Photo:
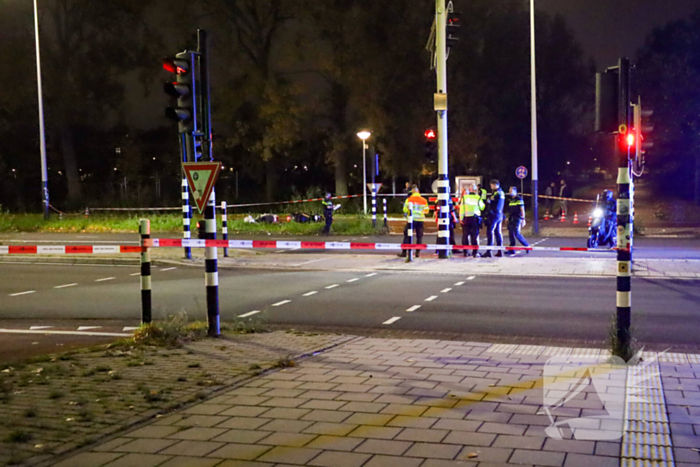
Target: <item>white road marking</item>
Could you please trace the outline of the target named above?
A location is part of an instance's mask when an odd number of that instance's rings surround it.
[[[439,297],[437,296],[431,296],[425,299],[426,302],[430,302],[436,299],[437,298]]]
[[[405,310],[408,312],[413,312],[417,310],[422,306],[420,305],[415,305]]]
[[[460,286],[464,285],[465,282],[458,282],[453,285],[455,286]]]
[[[125,326],[123,329],[123,331],[132,331],[137,330],[140,328],[138,327],[133,327]]]
[[[102,332],[86,332],[70,331],[48,330],[30,330],[8,329],[0,329],[0,334],[41,334],[64,335],[82,335],[106,337],[131,337],[131,334],[118,333]]]
[[[30,330],[34,330],[49,329],[54,327],[52,326],[30,326]]]
[[[36,292],[35,290],[29,290],[31,291],[27,291],[13,294],[9,294],[9,296],[13,297],[18,296],[30,294],[32,294]]]
[[[314,295],[318,293],[318,291],[311,291],[302,295],[305,297],[306,297]]]
[[[113,280],[116,278],[114,277],[106,277],[108,278],[103,278],[95,280],[95,282],[100,282]]]
[[[292,264],[289,265],[295,267],[313,263],[327,260],[333,258],[319,258],[321,259],[317,259],[304,262],[300,263]]]
[[[161,269],[162,272],[169,271],[177,269],[177,267],[171,267],[169,268]]]
[[[137,276],[141,274],[140,272],[136,272],[138,273],[133,273],[129,275],[131,276]]]
[[[79,284],[77,283],[69,283],[71,284],[66,284],[53,287],[56,289],[60,289],[69,287],[76,286]]]
[[[242,314],[237,317],[241,318],[245,318],[251,316],[252,316],[261,312],[260,310],[255,310],[244,314]]]
[[[326,285],[325,289],[329,289],[329,290],[334,288],[339,287],[339,284],[335,284],[327,286]]]
[[[359,278],[354,278],[352,279],[345,281],[349,283],[355,282],[359,280]]]
[[[77,330],[80,331],[82,331],[94,329],[99,329],[103,327],[101,326],[79,326]]]
[[[468,281],[473,280],[474,280],[476,276],[471,276],[467,278]]]
[[[382,324],[387,325],[393,324],[395,322],[401,319],[401,317],[392,317],[392,318],[382,323]]]
[[[442,290],[441,293],[447,293],[451,291],[453,289],[451,288],[446,288]]]
[[[291,300],[285,300],[278,302],[270,306],[276,307],[281,306],[283,305],[291,302]]]
[[[368,274],[364,277],[372,277],[377,275],[379,273],[370,273],[372,274]]]

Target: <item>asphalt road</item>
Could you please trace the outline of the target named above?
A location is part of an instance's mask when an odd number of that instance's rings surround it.
[[[241,317],[290,326],[319,326],[453,332],[475,335],[587,341],[603,341],[607,338],[610,321],[615,309],[615,279],[583,278],[430,275],[411,273],[359,273],[355,272],[235,270],[220,271],[220,305],[222,321]],[[91,320],[89,332],[102,332],[118,320],[126,326],[137,326],[140,318],[139,270],[135,267],[38,265],[34,264],[0,264],[0,318],[12,320],[12,327],[29,330],[31,326],[55,326],[46,330],[70,328],[73,319]],[[647,280],[633,279],[634,333],[641,343],[695,345],[700,334],[700,282],[692,280]],[[153,304],[155,319],[183,311],[198,319],[206,318],[204,275],[201,268],[171,267],[153,268]]]

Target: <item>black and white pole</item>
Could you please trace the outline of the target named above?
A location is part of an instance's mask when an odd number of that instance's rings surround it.
[[[182,203],[183,225],[183,239],[188,240],[191,238],[191,225],[192,211],[189,202],[189,195],[187,178],[183,176],[182,183]],[[184,247],[185,259],[192,259],[191,247]]]
[[[385,229],[388,228],[387,208],[387,202],[386,198],[383,198],[383,213],[384,227]]]
[[[150,220],[146,219],[141,219],[139,223],[139,227],[141,250],[140,272],[141,282],[142,324],[149,324],[152,320],[152,302],[151,289],[152,285],[151,278],[151,260],[150,247],[146,246],[146,240],[150,239]]]
[[[221,204],[222,216],[222,236],[223,240],[228,240],[227,217],[227,202],[223,200]],[[228,257],[228,247],[224,247],[223,252],[224,257]]]
[[[617,272],[616,327],[617,354],[621,356],[628,354],[631,343],[631,242],[632,234],[631,230],[630,175],[630,158],[628,145],[616,141],[616,153],[618,157],[618,191],[617,214],[618,223],[617,228],[617,262],[618,268]],[[629,88],[630,65],[628,59],[621,59],[619,63],[619,94],[618,117],[620,128],[620,137],[625,137],[625,133],[630,130],[630,111]]]
[[[409,203],[408,208],[409,208],[408,219],[409,226],[408,227],[408,234],[410,241],[411,245],[415,244],[414,237],[414,230],[413,207],[413,203]],[[412,248],[408,250],[407,262],[412,262],[414,258],[414,251]]]
[[[376,212],[377,208],[376,203],[376,196],[377,192],[375,184],[373,182],[372,187],[372,220],[373,228],[376,228]]]
[[[220,334],[219,299],[218,294],[218,280],[217,247],[205,247],[205,277],[206,293],[208,328],[208,335],[217,338]],[[205,224],[206,240],[216,240],[216,213],[215,192],[213,188],[205,210]]]
[[[434,106],[438,119],[438,178],[437,182],[438,194],[438,233],[437,244],[446,246],[450,244],[449,234],[449,206],[448,147],[447,120],[447,35],[446,27],[447,23],[446,0],[436,0],[436,58],[437,92]],[[448,257],[448,249],[439,249],[438,258],[444,259]]]

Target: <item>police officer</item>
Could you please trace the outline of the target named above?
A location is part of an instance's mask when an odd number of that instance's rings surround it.
[[[526,225],[525,214],[525,205],[522,196],[517,193],[517,187],[510,187],[509,193],[510,195],[508,207],[508,226],[510,245],[512,247],[516,246],[516,238],[524,247],[529,247],[529,244],[522,234],[520,228]],[[505,255],[514,255],[516,251],[507,251]],[[529,254],[530,250],[526,250],[526,253]]]
[[[329,235],[331,226],[333,221],[333,214],[335,207],[332,201],[331,197],[331,193],[326,193],[324,199],[322,203],[324,210],[325,225],[322,231],[324,235]]]
[[[412,211],[414,236],[417,244],[421,244],[424,230],[424,221],[426,216],[429,212],[429,206],[427,200],[420,195],[418,187],[413,185],[411,194],[404,203],[403,211],[407,218]],[[407,232],[411,223],[407,222],[404,231],[403,245],[411,243],[411,239]],[[407,257],[407,250],[402,250],[398,257]],[[416,257],[420,257],[420,250],[416,250]]]
[[[490,183],[492,194],[489,199],[487,219],[488,223],[487,238],[487,242],[488,246],[493,246],[495,236],[497,246],[503,246],[502,225],[504,218],[504,213],[505,195],[503,191],[500,187],[500,183],[497,179],[493,179]],[[483,257],[492,257],[490,249]],[[494,255],[498,257],[504,256],[500,250]]]
[[[478,249],[479,243],[479,233],[481,226],[481,214],[484,208],[484,203],[480,194],[477,193],[477,185],[473,184],[467,187],[467,191],[463,192],[460,201],[459,210],[460,208],[459,216],[461,220],[463,232],[462,241],[463,246],[469,245],[478,247],[472,251],[473,257],[479,257]],[[464,256],[467,257],[470,251],[464,249]]]
[[[605,209],[605,219],[608,229],[610,229],[610,240],[609,242],[611,247],[615,247],[617,243],[617,204],[612,191],[608,189],[604,191]]]

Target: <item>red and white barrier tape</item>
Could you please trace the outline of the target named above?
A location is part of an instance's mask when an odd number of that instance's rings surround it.
[[[139,246],[109,245],[79,245],[75,246],[67,245],[56,245],[42,246],[31,245],[15,246],[11,245],[9,246],[0,246],[0,255],[17,254],[110,254],[133,253],[141,253],[143,247]]]

